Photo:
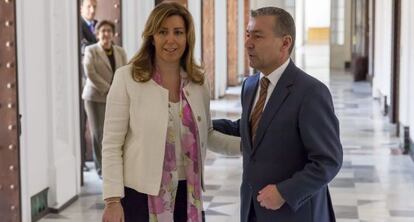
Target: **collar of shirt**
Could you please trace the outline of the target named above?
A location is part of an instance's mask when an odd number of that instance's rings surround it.
[[[92,20],[92,21],[86,19],[82,17],[82,19],[86,22],[88,26],[94,25],[95,21]]]
[[[268,87],[267,92],[266,98],[264,106],[266,106],[274,89],[275,89],[276,85],[284,71],[285,71],[290,61],[290,59],[288,59],[288,60],[275,70],[266,77],[270,80],[270,83]],[[260,87],[257,87],[257,90],[254,102],[254,106],[253,107],[255,106],[258,100],[259,96]],[[265,75],[262,73],[260,73],[260,81]]]
[[[276,86],[277,83],[283,73],[286,69],[290,61],[290,59],[287,59],[282,65],[276,69],[271,73],[267,76],[266,77],[269,79],[272,86]],[[262,73],[260,73],[260,81],[265,75]]]

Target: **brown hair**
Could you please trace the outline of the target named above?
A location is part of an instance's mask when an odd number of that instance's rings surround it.
[[[165,2],[156,6],[150,14],[145,26],[142,36],[143,41],[139,50],[130,61],[129,64],[133,64],[132,78],[138,82],[144,82],[149,81],[152,77],[154,69],[155,52],[155,48],[153,44],[154,36],[159,30],[163,21],[170,16],[178,15],[184,19],[186,31],[186,48],[180,62],[181,67],[188,73],[188,79],[195,83],[202,85],[204,82],[204,69],[199,65],[197,65],[194,59],[195,33],[193,20],[189,11],[183,5],[173,2]]]
[[[103,20],[99,22],[98,23],[96,26],[95,30],[96,34],[98,34],[99,30],[102,26],[106,25],[110,26],[110,29],[111,27],[113,33],[115,33],[115,24],[112,22],[108,20]]]
[[[292,40],[292,44],[289,49],[289,53],[291,53],[295,44],[295,39],[296,35],[295,24],[293,17],[286,11],[283,9],[275,7],[264,7],[255,10],[251,10],[251,17],[256,18],[254,17],[261,16],[274,16],[275,18],[275,24],[274,31],[275,35],[282,37],[287,35],[291,36]]]

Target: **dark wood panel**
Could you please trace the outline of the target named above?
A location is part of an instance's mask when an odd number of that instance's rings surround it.
[[[83,89],[83,79],[84,77],[82,63],[81,46],[80,49],[78,57],[79,57],[79,81],[80,89],[79,93],[80,109],[80,132],[81,160],[81,168],[80,166],[81,174],[81,185],[83,185],[83,166],[84,160],[91,161],[93,160],[93,152],[90,133],[86,118],[86,114],[84,110],[83,103],[84,102],[81,98],[81,94]],[[99,21],[103,20],[107,20],[111,21],[115,23],[115,30],[114,43],[117,45],[122,46],[122,7],[121,0],[106,0],[104,1],[98,1],[96,12],[95,19]],[[81,15],[79,10],[78,22],[80,27]],[[82,0],[78,0],[78,8],[80,9]]]
[[[14,222],[21,221],[20,172],[19,147],[18,135],[19,137],[18,104],[17,80],[16,53],[15,1],[11,0],[4,0],[0,2],[0,94],[0,201],[0,209],[1,221],[7,221]]]
[[[244,31],[248,30],[247,29],[248,24],[250,16],[250,0],[244,0]],[[245,52],[244,61],[244,75],[247,76],[249,75],[249,63],[247,51],[244,47]],[[246,35],[244,35],[245,37],[246,39]]]
[[[203,0],[202,3],[202,58],[208,80],[210,83],[211,95],[214,99],[215,79],[215,39],[214,41],[215,35],[215,28],[214,24],[215,20],[215,0]]]
[[[111,21],[115,23],[115,36],[114,40],[115,44],[122,46],[122,7],[121,0],[107,0],[103,1],[98,1],[98,6],[96,12],[96,19],[99,21],[103,20],[107,20]]]
[[[187,8],[188,4],[187,0],[155,0],[155,5],[160,4],[162,2],[168,1],[169,2],[176,2],[182,4]]]
[[[238,1],[234,0],[235,1],[227,1],[227,58],[227,78],[229,86],[235,86],[239,84],[238,73],[239,75],[237,66],[238,62]]]
[[[392,40],[393,44],[392,51],[392,60],[391,64],[392,68],[391,79],[391,102],[390,117],[391,123],[399,124],[399,103],[400,105],[399,99],[400,83],[399,85],[400,79],[400,61],[401,43],[400,45],[401,37],[401,0],[393,0],[393,28],[392,26],[393,31]],[[399,127],[397,127],[397,133],[399,136]]]

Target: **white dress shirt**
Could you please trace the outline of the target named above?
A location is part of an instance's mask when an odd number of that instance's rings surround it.
[[[169,102],[170,106],[170,112],[171,110],[170,117],[172,118],[175,135],[174,134],[175,140],[175,147],[176,163],[178,178],[180,180],[186,180],[186,177],[184,160],[183,156],[184,154],[181,141],[181,136],[182,138],[181,131],[181,121],[182,121],[180,117],[180,102],[175,103],[173,102]]]
[[[267,94],[265,103],[263,108],[264,110],[272,93],[275,87],[281,76],[287,67],[290,61],[290,59],[288,59],[288,60],[275,70],[267,76],[266,77],[268,78],[270,82],[267,90]],[[252,112],[259,98],[260,92],[260,81],[265,75],[262,73],[260,73],[259,87],[257,87],[257,89],[253,107],[252,108]]]

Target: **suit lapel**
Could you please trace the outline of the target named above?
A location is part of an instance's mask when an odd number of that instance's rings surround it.
[[[249,150],[252,150],[251,130],[250,123],[250,116],[256,93],[260,76],[261,75],[257,74],[256,75],[247,80],[246,81],[244,88],[244,94],[245,98],[244,99],[246,102],[247,110],[248,111],[244,113],[244,119],[243,117],[244,125],[247,127],[244,127],[244,135],[247,135],[247,143],[249,147]]]
[[[95,34],[90,31],[88,24],[84,19],[81,19],[82,23],[82,27],[84,36],[84,38],[86,38],[88,42],[92,43],[96,43],[97,41]],[[96,25],[96,20],[95,23]]]
[[[113,49],[115,62],[115,69],[117,69],[121,66],[123,65],[121,64],[123,61],[121,57],[121,53],[115,45],[113,45]]]
[[[264,135],[266,131],[276,114],[290,94],[290,87],[292,86],[298,72],[293,72],[295,67],[293,63],[294,62],[290,62],[288,66],[282,75],[277,84],[270,97],[268,102],[265,107],[257,129],[255,143],[254,141],[253,148],[254,148],[252,156],[257,149],[256,149],[262,140]]]
[[[104,62],[111,72],[112,72],[112,68],[110,64],[109,60],[103,48],[98,44],[96,45],[98,46],[97,49],[98,55],[102,58]],[[114,49],[113,49],[114,51],[116,50]]]

